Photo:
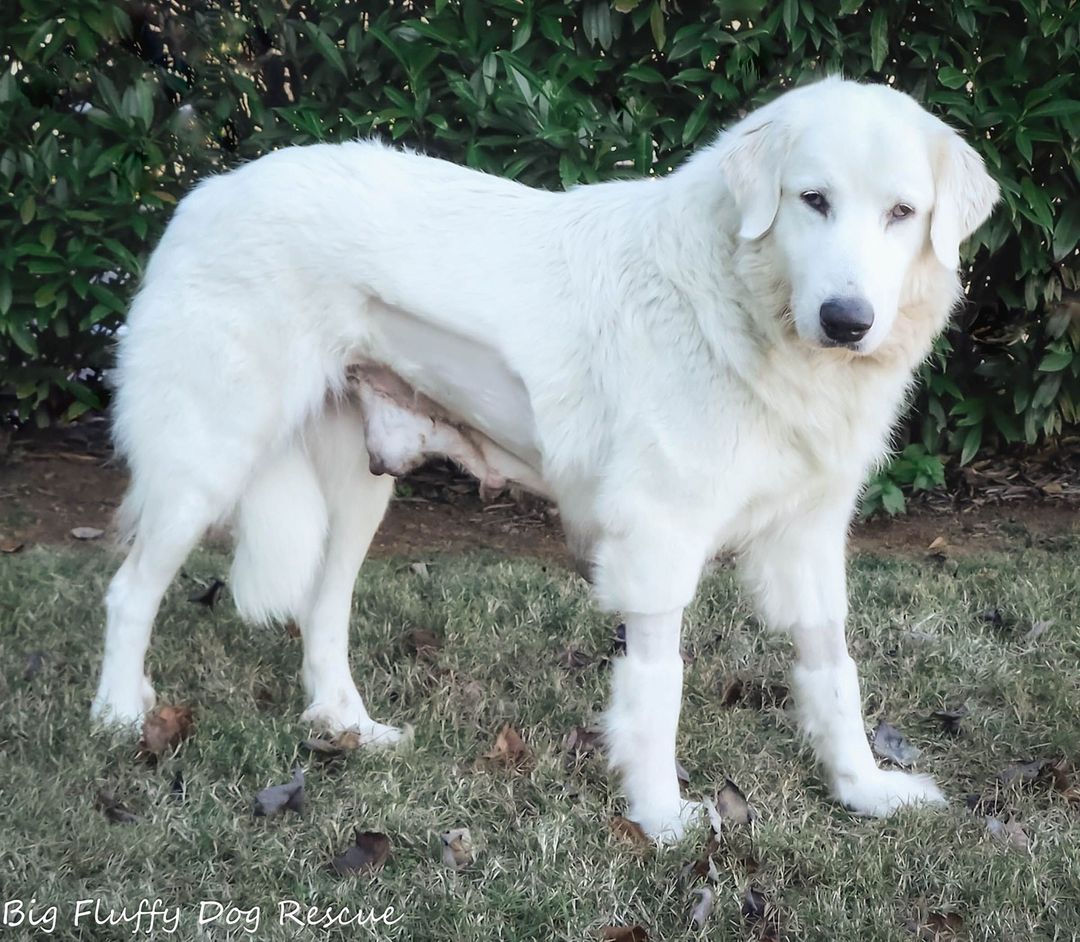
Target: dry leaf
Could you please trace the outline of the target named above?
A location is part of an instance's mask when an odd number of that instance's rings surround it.
[[[391,852],[389,838],[383,833],[366,831],[362,832],[357,829],[354,833],[354,843],[342,854],[334,858],[331,866],[338,875],[344,877],[352,874],[376,871],[382,868]]]
[[[902,767],[909,767],[921,756],[921,750],[916,747],[910,745],[897,728],[886,722],[881,721],[875,730],[872,741],[872,747],[875,754]]]
[[[329,759],[342,757],[347,753],[357,750],[363,743],[359,733],[353,730],[345,730],[331,738],[315,736],[304,740],[300,745],[317,756]]]
[[[299,813],[303,811],[304,793],[304,774],[302,768],[298,767],[294,770],[293,778],[289,783],[264,788],[255,795],[253,806],[253,815],[258,816],[270,816],[287,809]]]
[[[600,931],[600,939],[604,942],[648,942],[648,932],[640,925],[631,926],[611,926],[603,927]]]
[[[706,802],[706,806],[713,829],[718,834],[721,829],[719,825],[723,823],[738,825],[749,824],[754,817],[754,813],[749,806],[744,794],[733,781],[725,777],[725,782],[716,795],[715,802]],[[714,812],[717,820],[714,821]]]
[[[765,918],[767,902],[765,895],[753,885],[748,886],[741,905],[741,914],[744,920],[752,924],[758,923]]]
[[[930,912],[922,916],[917,920],[907,922],[907,928],[914,933],[924,942],[951,942],[959,937],[964,930],[964,920],[957,912],[948,913]]]
[[[33,651],[27,655],[23,676],[23,680],[30,680],[41,671],[44,665],[44,655],[39,651]]]
[[[13,554],[18,553],[25,548],[25,543],[20,541],[15,541],[11,540],[0,543],[0,553],[7,554]]]
[[[139,745],[141,754],[152,756],[160,756],[170,751],[191,735],[193,726],[193,717],[191,709],[187,707],[162,706],[157,708],[146,717],[144,721]]]
[[[449,867],[456,870],[463,869],[474,861],[472,840],[470,832],[467,828],[458,828],[447,831],[440,836],[443,862]]]
[[[693,927],[699,929],[704,927],[711,914],[715,899],[713,891],[708,887],[699,887],[692,892],[698,899],[691,912],[690,921]]]
[[[557,658],[557,663],[559,667],[571,671],[579,671],[591,665],[593,661],[593,657],[585,652],[573,647],[568,647],[562,650]]]
[[[652,846],[651,841],[639,824],[621,815],[612,818],[610,822],[610,828],[613,834],[617,839],[636,846]]]
[[[927,552],[933,552],[941,549],[947,545],[946,539],[942,536],[938,536],[931,542],[927,548]]]
[[[1007,786],[1015,782],[1021,784],[1032,784],[1037,780],[1047,762],[1041,758],[1024,762],[1012,763],[998,774],[998,778],[1001,783]]]
[[[996,817],[989,816],[985,819],[988,832],[997,839],[1019,850],[1027,851],[1030,847],[1030,838],[1018,821],[1014,817],[1005,822]]]
[[[497,736],[492,750],[485,754],[481,759],[510,768],[522,770],[531,767],[533,760],[531,751],[513,726],[506,724]]]
[[[415,628],[406,633],[404,637],[405,648],[410,655],[419,659],[430,660],[434,659],[442,645],[441,639],[433,632],[427,629]]]
[[[719,685],[720,705],[727,708],[739,707],[760,710],[771,708],[785,708],[790,701],[790,691],[786,685],[779,683],[766,684],[759,679],[748,678],[741,675],[732,675],[723,679]]]
[[[90,541],[98,539],[104,535],[104,530],[92,527],[81,526],[73,528],[70,532],[71,536],[78,540],[86,541]]]
[[[564,737],[563,746],[565,755],[564,764],[568,769],[578,764],[585,759],[591,756],[601,748],[603,743],[603,731],[598,727],[590,727],[574,726]]]
[[[1034,622],[1030,630],[1023,635],[1023,641],[1032,642],[1039,638],[1050,628],[1056,623],[1053,619],[1045,619]]]
[[[295,621],[291,619],[285,623],[284,628],[287,635],[290,639],[296,640],[302,638],[302,632],[301,630]]]
[[[429,572],[427,564],[421,560],[410,564],[409,569],[412,573],[425,579],[429,577]]]
[[[225,586],[225,582],[215,577],[203,590],[190,596],[189,601],[194,603],[201,604],[212,611],[217,602],[221,592]]]
[[[116,798],[112,790],[104,788],[98,791],[96,802],[106,817],[111,823],[129,824],[138,823],[138,817]]]
[[[930,717],[937,720],[942,724],[943,732],[950,735],[958,735],[960,731],[961,720],[968,715],[969,711],[965,705],[962,705],[952,710],[943,709],[934,711]]]

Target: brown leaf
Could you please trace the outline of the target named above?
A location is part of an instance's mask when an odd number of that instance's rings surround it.
[[[587,653],[576,648],[568,646],[561,651],[557,658],[557,665],[562,668],[569,671],[579,671],[585,669],[593,663],[593,657]]]
[[[82,526],[73,528],[70,532],[71,536],[77,540],[88,541],[96,540],[104,535],[104,530],[99,528],[91,527]]]
[[[449,867],[456,870],[464,869],[474,861],[472,838],[468,828],[458,828],[447,831],[440,836],[443,862]]]
[[[28,653],[23,674],[23,680],[30,680],[41,671],[44,665],[44,656],[42,652],[38,651]]]
[[[433,631],[423,628],[415,628],[405,633],[404,642],[406,651],[413,657],[424,660],[434,660],[442,645],[442,641]]]
[[[139,743],[140,753],[149,756],[160,756],[174,749],[181,742],[190,736],[193,730],[193,715],[190,708],[183,706],[170,706],[166,705],[157,708],[145,718]]]
[[[962,705],[952,710],[944,709],[935,711],[931,714],[931,718],[939,721],[942,725],[943,732],[949,735],[958,735],[960,732],[961,720],[968,715],[969,711],[966,705]]]
[[[8,540],[0,543],[0,553],[7,554],[13,554],[21,552],[25,547],[25,543],[20,541]]]
[[[749,824],[754,817],[754,813],[749,806],[744,794],[734,782],[725,777],[725,782],[716,795],[714,805],[715,810],[721,822],[730,824],[741,825]],[[714,822],[714,830],[718,830]]]
[[[353,730],[345,730],[331,738],[317,736],[306,739],[300,744],[304,748],[317,756],[328,759],[339,758],[350,752],[357,750],[363,744],[359,733]]]
[[[1025,762],[1012,763],[999,773],[998,778],[1001,783],[1007,786],[1015,782],[1021,784],[1031,784],[1037,781],[1048,760],[1036,759]]]
[[[285,623],[284,628],[287,635],[290,639],[296,640],[302,638],[302,631],[294,620],[291,619]]]
[[[111,789],[102,788],[97,794],[96,803],[110,823],[133,824],[138,822],[137,816],[133,813],[121,802],[117,798]]]
[[[876,728],[872,740],[872,748],[875,754],[905,768],[909,767],[921,756],[921,750],[909,744],[897,728],[886,722],[881,721]]]
[[[481,758],[491,763],[518,770],[524,770],[531,767],[533,763],[532,753],[520,735],[512,725],[506,723],[497,736],[492,749]]]
[[[298,767],[294,771],[293,778],[290,782],[265,788],[258,792],[255,796],[253,806],[253,814],[259,817],[264,816],[268,817],[287,809],[299,813],[303,811],[304,793],[304,774],[302,768]]]
[[[1030,846],[1030,838],[1024,829],[1016,819],[1011,818],[1005,822],[996,817],[989,816],[985,819],[988,832],[998,840],[1020,850],[1027,851]]]
[[[958,913],[952,912],[948,913],[928,912],[917,919],[907,923],[907,928],[914,933],[924,942],[951,942],[959,937],[964,930],[964,920]]]
[[[638,924],[631,926],[611,926],[603,927],[600,931],[600,939],[604,942],[648,942],[649,937],[646,929]]]
[[[188,601],[205,606],[208,610],[213,610],[218,600],[220,595],[226,584],[221,579],[215,578],[199,592],[195,593],[189,597]]]
[[[603,730],[597,727],[588,727],[576,726],[571,728],[564,738],[563,745],[565,756],[564,765],[569,769],[591,756],[603,746]]]
[[[352,874],[377,871],[383,867],[390,853],[390,842],[388,836],[380,832],[360,831],[358,828],[355,832],[354,844],[343,853],[334,858],[331,866],[339,876],[344,877]]]
[[[745,922],[756,927],[758,938],[764,942],[777,942],[780,938],[779,922],[775,913],[769,912],[770,907],[766,896],[754,886],[748,886],[741,905],[741,914]]]
[[[651,846],[651,841],[638,823],[620,815],[612,818],[610,822],[610,828],[614,836],[621,841],[637,846]]]
[[[710,917],[715,900],[715,895],[709,887],[699,887],[692,892],[698,899],[691,912],[690,919],[691,925],[697,929],[703,928]]]
[[[782,709],[788,705],[790,698],[790,691],[786,685],[778,683],[766,684],[761,680],[738,675],[730,675],[722,680],[719,685],[720,705],[726,708],[746,708],[760,710],[775,708]]]

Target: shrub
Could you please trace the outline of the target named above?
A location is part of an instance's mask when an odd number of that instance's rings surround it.
[[[182,192],[198,177],[288,144],[376,135],[531,184],[555,188],[625,174],[664,173],[737,116],[785,87],[826,72],[897,84],[958,128],[979,149],[1003,190],[1004,203],[966,248],[967,303],[929,362],[900,446],[916,444],[921,464],[949,454],[962,464],[982,450],[1053,438],[1078,421],[1080,401],[1080,147],[1080,8],[1068,0],[861,3],[857,0],[719,1],[677,4],[671,0],[430,0],[295,0],[114,2],[102,0],[10,0],[0,12],[0,191],[5,210],[0,216],[0,409],[19,420],[43,424],[101,406],[110,342],[146,255]],[[938,481],[938,470],[906,482],[910,447],[877,486]]]

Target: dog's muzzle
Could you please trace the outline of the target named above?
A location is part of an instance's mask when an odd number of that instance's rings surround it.
[[[833,343],[846,346],[855,344],[865,336],[873,324],[874,313],[869,301],[857,297],[829,298],[820,307],[820,322],[826,338]]]

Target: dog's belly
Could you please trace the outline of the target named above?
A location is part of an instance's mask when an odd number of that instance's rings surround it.
[[[350,370],[363,414],[367,447],[373,472],[401,476],[430,456],[443,455],[457,462],[480,480],[482,489],[497,492],[510,480],[546,497],[540,470],[541,462],[532,407],[525,385],[491,346],[431,324],[409,313],[375,302],[371,314],[376,331],[369,358],[355,364]]]

